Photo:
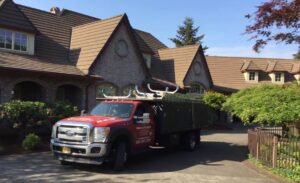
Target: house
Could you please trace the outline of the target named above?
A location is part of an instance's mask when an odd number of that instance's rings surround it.
[[[300,84],[300,60],[286,59],[264,58],[235,57],[210,56],[206,56],[206,61],[208,65],[211,77],[212,77],[213,85],[212,89],[224,93],[230,93],[235,92],[241,89],[247,88],[261,84],[277,84],[281,85],[294,82]]]
[[[103,92],[107,95],[126,95],[137,85],[142,89],[147,90],[146,84],[150,83],[152,87],[160,88],[180,86],[180,91],[201,94],[209,89],[225,93],[231,93],[241,89],[265,83],[283,84],[293,82],[300,82],[300,60],[257,58],[229,57],[205,56],[200,45],[193,45],[176,48],[169,48],[150,33],[133,28],[126,14],[103,19],[93,17],[69,10],[52,7],[49,12],[14,3],[12,0],[0,0],[0,104],[14,99],[36,101],[52,102],[59,101],[68,101],[82,109],[90,109],[95,105],[97,97],[103,97]]]
[[[68,101],[82,109],[89,109],[95,105],[97,97],[101,97],[104,91],[106,95],[125,95],[136,85],[146,90],[145,84],[149,83],[154,87],[160,88],[180,86],[182,91],[187,91],[195,93],[201,93],[210,89],[213,85],[201,46],[196,45],[179,48],[168,48],[151,34],[132,27],[126,14],[105,19],[101,19],[65,9],[61,10],[56,7],[51,8],[49,12],[14,3],[12,0],[0,0],[0,103],[7,102],[14,99],[51,102],[60,101]]]

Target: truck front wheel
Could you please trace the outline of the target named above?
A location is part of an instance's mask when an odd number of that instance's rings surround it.
[[[117,143],[113,150],[114,151],[112,165],[113,165],[113,169],[116,171],[121,171],[124,167],[125,163],[126,163],[128,158],[128,154],[126,144],[126,142],[122,141],[118,143]]]

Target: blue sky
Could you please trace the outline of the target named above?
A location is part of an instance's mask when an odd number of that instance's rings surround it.
[[[262,0],[184,0],[118,0],[30,0],[15,0],[17,3],[48,11],[53,6],[69,9],[100,18],[106,18],[125,13],[128,15],[132,26],[138,29],[150,32],[170,47],[174,47],[173,43],[168,39],[175,36],[178,25],[182,24],[184,18],[188,16],[194,18],[195,25],[200,26],[199,34],[205,34],[204,43],[210,48],[206,53],[210,55],[229,56],[269,57],[288,58],[292,58],[292,54],[297,52],[297,45],[290,45],[271,43],[259,54],[255,53],[251,48],[254,42],[249,40],[249,35],[242,35],[246,26],[250,21],[243,17],[247,14],[255,11],[255,7],[263,2]]]

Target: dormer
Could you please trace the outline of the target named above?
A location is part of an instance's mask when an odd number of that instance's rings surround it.
[[[285,82],[285,73],[283,72],[271,72],[273,73],[269,73],[269,75],[271,79],[272,83],[279,84],[284,84]]]
[[[34,42],[35,36],[38,32],[34,26],[19,8],[12,0],[0,0],[0,50],[3,51],[13,52],[34,55]]]
[[[9,29],[1,28],[0,26],[0,50],[11,52],[27,54],[33,55],[34,53],[34,34],[27,33],[25,32],[17,31]]]
[[[293,75],[298,84],[300,84],[300,62],[298,61],[296,62],[294,62],[293,65],[291,72]]]
[[[257,65],[250,60],[251,61],[244,61],[244,62],[242,66],[241,71],[243,74],[246,82],[253,83],[258,83],[259,81],[259,72],[258,72],[260,69]]]
[[[246,82],[253,83],[258,83],[259,79],[259,72],[257,71],[246,71],[248,72],[244,72],[244,77]]]

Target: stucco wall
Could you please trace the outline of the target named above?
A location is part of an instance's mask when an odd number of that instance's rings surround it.
[[[184,81],[184,85],[186,86],[190,86],[192,83],[196,82],[202,84],[205,88],[207,91],[210,87],[209,76],[209,74],[205,69],[203,62],[199,53],[198,52],[193,63],[191,66],[191,68]],[[197,74],[194,68],[197,63],[201,64],[200,65],[200,70],[199,74]]]
[[[140,85],[144,80],[146,76],[145,71],[142,66],[142,62],[144,62],[143,58],[138,56],[138,54],[135,48],[134,42],[129,35],[129,32],[124,24],[122,24],[117,31],[111,41],[106,48],[101,56],[96,61],[91,69],[91,73],[99,75],[103,77],[105,82],[110,82],[118,87],[118,93],[121,94],[121,89],[125,86],[131,84],[135,84]],[[116,45],[119,40],[124,40],[128,45],[128,55],[124,57],[117,55],[115,49]]]

